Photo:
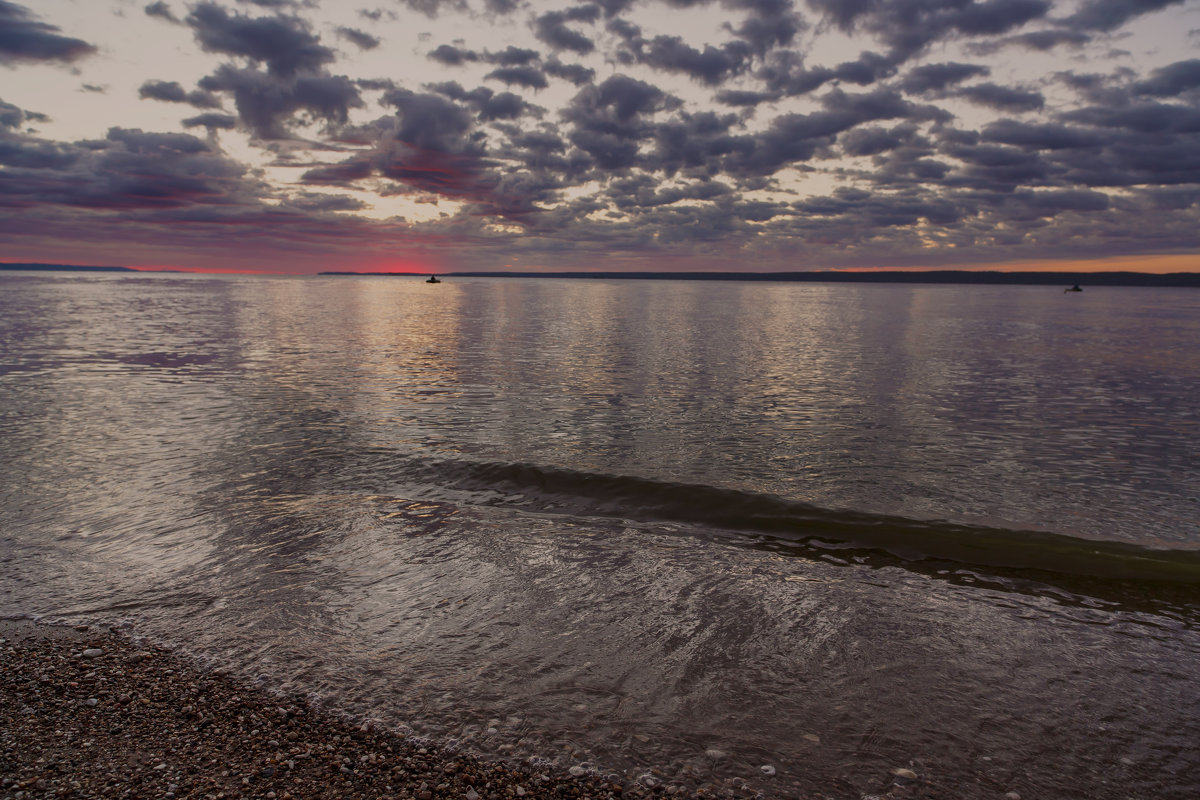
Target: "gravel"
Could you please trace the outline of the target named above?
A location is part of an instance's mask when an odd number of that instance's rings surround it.
[[[0,621],[0,798],[16,800],[57,797],[88,798],[264,798],[274,800],[409,798],[413,800],[505,800],[519,797],[606,800],[655,797],[662,790],[616,784],[592,774],[560,774],[451,753],[393,732],[359,725],[312,708],[302,698],[274,696],[246,686],[231,677],[209,673],[169,651],[137,642],[110,630],[39,625],[26,621]]]

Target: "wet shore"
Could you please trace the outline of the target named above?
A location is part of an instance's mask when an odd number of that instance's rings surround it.
[[[304,698],[275,696],[242,684],[227,675],[209,673],[164,649],[106,629],[48,626],[26,621],[2,621],[0,629],[0,798],[74,797],[79,798],[265,798],[269,800],[380,798],[503,800],[520,797],[607,800],[624,797],[649,797],[666,792],[614,783],[592,774],[552,775],[543,770],[490,762],[440,750],[431,744],[345,720],[311,707]]]

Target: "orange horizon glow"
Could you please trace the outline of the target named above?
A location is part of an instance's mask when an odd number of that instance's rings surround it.
[[[788,267],[760,270],[764,272],[928,272],[951,271],[974,272],[1075,272],[1079,273],[1128,272],[1147,274],[1200,273],[1200,254],[1165,254],[1141,256],[1121,256],[1099,259],[1034,259],[985,263],[955,263],[925,266],[832,267]],[[387,258],[373,263],[344,264],[330,263],[318,271],[413,275],[452,274],[456,271],[432,258],[419,260]],[[316,274],[308,271],[262,269],[212,266],[180,266],[168,264],[121,265],[126,269],[139,272],[173,272],[193,274],[282,276]],[[542,272],[596,272],[595,268],[573,267],[559,267],[543,264],[519,264],[510,261],[491,270],[475,268],[459,270],[468,272],[519,271],[535,274]],[[659,259],[651,269],[655,271],[706,271],[735,273],[740,270],[722,269],[709,261],[702,266],[682,264],[680,259]],[[620,268],[611,271],[616,274],[625,271],[646,271],[647,267],[625,261]],[[0,263],[32,263],[23,261],[0,261]],[[113,266],[76,264],[72,266]]]
[[[823,271],[840,272],[955,271],[975,272],[980,271],[1011,272],[1131,272],[1147,274],[1200,273],[1200,254],[1167,254],[1169,255],[1124,256],[1100,259],[1070,259],[1062,260],[1036,259],[978,264],[954,264],[926,267],[899,266],[830,268]]]

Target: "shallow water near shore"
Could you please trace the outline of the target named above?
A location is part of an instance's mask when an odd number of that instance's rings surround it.
[[[0,295],[0,614],[121,623],[284,690],[315,694],[328,706],[494,757],[536,759],[684,789],[846,797],[887,792],[896,768],[912,769],[936,797],[1193,797],[1200,787],[1200,396],[1200,292],[1096,287],[1074,296],[1042,287],[735,284],[471,279],[428,286],[415,279],[4,275]]]

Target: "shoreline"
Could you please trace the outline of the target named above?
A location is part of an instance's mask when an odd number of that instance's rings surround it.
[[[299,800],[409,798],[413,800],[508,800],[512,798],[562,798],[566,800],[610,800],[670,795],[670,789],[623,785],[589,772],[567,775],[450,752],[424,741],[366,724],[358,724],[310,705],[303,697],[274,696],[223,673],[207,671],[172,651],[102,626],[57,626],[26,620],[0,621],[0,798],[167,798]]]

